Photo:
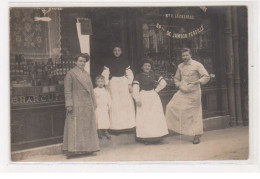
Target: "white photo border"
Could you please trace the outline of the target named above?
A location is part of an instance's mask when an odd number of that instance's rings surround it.
[[[259,27],[260,23],[259,12],[259,4],[257,0],[242,1],[234,0],[221,0],[217,2],[213,0],[200,0],[199,2],[194,0],[184,1],[162,0],[164,1],[154,0],[137,0],[128,1],[124,0],[110,1],[92,0],[86,1],[78,0],[75,2],[68,0],[43,1],[37,0],[28,1],[22,0],[18,1],[5,0],[1,2],[1,18],[2,22],[1,35],[1,43],[0,78],[2,83],[1,92],[1,111],[3,115],[0,126],[0,171],[23,172],[29,171],[46,172],[50,171],[57,172],[72,172],[76,171],[81,172],[110,172],[114,171],[131,172],[182,172],[195,172],[199,171],[204,172],[215,172],[219,171],[230,172],[239,172],[260,171],[259,160],[260,162],[259,150],[260,143],[259,142],[260,130],[259,113],[260,109],[258,92],[260,89],[259,76],[260,78],[259,63]],[[130,161],[120,162],[46,162],[18,162],[11,162],[10,155],[10,128],[9,75],[9,8],[12,7],[95,7],[99,6],[118,7],[132,6],[136,7],[147,6],[170,6],[216,6],[239,5],[246,5],[248,8],[248,54],[249,90],[249,133],[250,138],[249,142],[250,154],[248,160],[235,161],[231,160],[223,161],[178,161],[134,162]]]

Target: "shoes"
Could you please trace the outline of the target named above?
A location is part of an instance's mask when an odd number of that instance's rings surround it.
[[[146,144],[144,145],[150,145],[151,143],[146,141],[142,143]]]
[[[81,152],[79,153],[68,153],[66,158],[69,159],[77,158],[82,157],[91,156],[95,155],[95,152]]]
[[[102,133],[99,129],[98,131],[98,138],[101,139],[102,139]]]
[[[194,139],[193,140],[193,144],[199,144],[200,143],[200,139],[198,135],[195,135]]]
[[[106,130],[103,134],[109,141],[111,138],[111,137]]]
[[[66,155],[68,156],[65,158],[70,159],[76,158],[87,155],[87,153],[79,153],[81,154],[77,153],[79,154],[71,153]]]

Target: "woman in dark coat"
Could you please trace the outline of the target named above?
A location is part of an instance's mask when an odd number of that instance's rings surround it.
[[[76,155],[89,154],[99,150],[99,142],[97,132],[95,113],[96,103],[94,95],[93,88],[90,76],[84,69],[86,63],[89,59],[89,54],[80,54],[75,60],[76,66],[68,72],[65,78],[64,83],[65,98],[67,113],[65,124],[64,132],[63,145],[63,150],[67,152],[68,159]]]

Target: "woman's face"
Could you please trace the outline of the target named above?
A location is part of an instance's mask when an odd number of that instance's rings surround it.
[[[83,70],[85,66],[86,62],[86,59],[83,57],[79,57],[77,61],[75,62],[77,67]]]
[[[113,53],[115,57],[119,57],[122,53],[122,51],[120,47],[116,47],[113,49]]]
[[[147,73],[150,72],[151,68],[151,64],[149,63],[144,63],[142,67],[143,72]]]

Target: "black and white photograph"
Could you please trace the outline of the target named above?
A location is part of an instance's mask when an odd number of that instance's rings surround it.
[[[9,81],[10,95],[10,161],[15,162],[75,162],[166,161],[247,161],[250,155],[249,128],[251,120],[249,116],[249,76],[248,9],[247,5],[188,5],[177,6],[173,5],[113,6],[37,6],[28,3],[22,6],[10,5],[9,10]]]

